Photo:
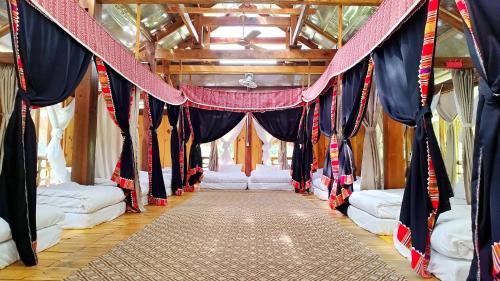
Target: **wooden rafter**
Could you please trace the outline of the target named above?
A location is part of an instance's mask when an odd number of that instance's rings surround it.
[[[308,47],[311,49],[318,49],[319,47],[316,43],[311,40],[308,39],[302,36],[299,36],[298,41],[299,42]]]
[[[288,8],[279,9],[275,8],[213,8],[187,7],[185,7],[186,12],[190,14],[211,14],[209,13],[218,14],[239,14],[243,13],[248,14],[271,15],[299,15],[301,11],[300,9]],[[168,7],[166,11],[168,13],[179,13],[180,9],[177,7]],[[317,11],[314,9],[308,9],[307,14],[310,15],[315,13]]]
[[[265,65],[239,66],[203,65],[181,65],[170,65],[169,70],[170,74],[241,74],[249,73],[260,74],[287,74],[291,75],[298,74],[322,74],[326,70],[326,66],[284,66],[280,65],[274,66]]]
[[[307,15],[308,5],[303,5],[301,9],[301,11],[300,15],[299,15],[296,23],[295,26],[291,27],[293,28],[293,33],[291,33],[290,41],[290,45],[293,46],[297,45],[298,38],[302,30],[302,28],[306,19]]]
[[[190,17],[188,12],[186,10],[184,4],[179,4],[178,6],[179,10],[179,14],[184,24],[188,29],[189,32],[193,39],[194,39],[195,43],[200,44],[200,36]]]
[[[255,4],[266,4],[287,5],[300,4],[323,5],[334,6],[334,5],[357,6],[376,6],[380,4],[383,0],[253,0],[252,3]],[[247,0],[100,0],[100,3],[105,4],[196,4],[200,5],[222,3],[244,3],[249,1]]]
[[[155,41],[158,41],[166,37],[171,34],[176,32],[181,28],[184,26],[184,22],[182,20],[178,20],[166,26],[165,29],[162,29],[154,33]]]
[[[284,44],[286,41],[285,37],[258,37],[250,41],[254,44]],[[235,44],[242,40],[240,39],[242,38],[231,37],[233,38],[221,37],[211,37],[210,39],[210,43],[213,44],[228,44],[233,43]]]
[[[191,50],[157,48],[155,54],[158,60],[176,61],[181,60],[209,60],[232,59],[260,59],[305,60],[331,60],[337,50],[324,49],[310,50],[299,50],[295,49],[283,50],[216,50],[203,49]]]
[[[243,17],[243,19],[239,17],[230,16],[220,17],[211,17],[201,16],[200,19],[203,26],[213,27],[226,26],[239,26],[243,24],[246,26],[267,26],[286,27],[290,27],[290,19],[286,17]]]
[[[441,6],[439,8],[439,19],[440,19],[451,27],[461,32],[463,32],[463,28],[464,28],[462,20],[460,16],[452,12]]]
[[[321,36],[335,44],[337,44],[337,39],[327,32],[325,31],[320,27],[310,21],[306,20],[305,23],[306,26],[312,29],[316,32],[320,34]]]

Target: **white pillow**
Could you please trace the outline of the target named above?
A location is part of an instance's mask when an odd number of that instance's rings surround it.
[[[280,169],[276,166],[272,166],[260,164],[257,164],[255,170],[259,172],[270,172],[275,171]]]
[[[465,188],[463,178],[460,178],[454,186],[454,197],[458,199],[466,199],[465,194]]]
[[[242,164],[233,164],[229,165],[223,165],[219,166],[219,168],[218,172],[226,173],[230,173],[241,172],[242,170]]]
[[[473,256],[474,246],[473,248],[472,236],[471,221],[469,217],[465,217],[462,219],[453,220],[443,223],[438,222],[432,233],[431,240],[431,245],[434,250],[445,256],[452,258],[472,260]]]

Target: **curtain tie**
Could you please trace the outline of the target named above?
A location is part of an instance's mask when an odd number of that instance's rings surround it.
[[[462,127],[465,128],[473,128],[474,124],[472,123],[462,123]]]
[[[368,126],[370,127],[365,127],[365,131],[369,132],[373,132],[376,131],[376,127],[374,127]]]
[[[31,107],[31,98],[32,96],[36,96],[36,92],[32,91],[33,90],[24,91],[23,89],[19,88],[18,90],[18,94],[21,98],[23,102],[28,108]]]
[[[432,116],[432,114],[429,106],[425,106],[420,108],[416,117],[416,123],[418,124],[420,120],[422,120],[428,115]]]
[[[52,128],[51,137],[54,138],[62,139],[64,131],[63,129],[57,128]]]

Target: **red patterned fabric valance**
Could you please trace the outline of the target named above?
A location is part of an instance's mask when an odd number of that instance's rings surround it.
[[[263,91],[259,90],[241,91],[213,89],[184,84],[180,88],[182,92],[187,99],[187,104],[191,106],[212,109],[219,109],[233,111],[264,111],[282,109],[294,107],[302,104],[302,89],[298,88],[279,90],[271,90]]]
[[[87,11],[80,7],[77,1],[71,0],[29,0],[33,5],[48,18],[59,26],[80,43],[103,60],[116,71],[128,80],[135,85],[158,99],[170,104],[176,105],[181,104],[185,101],[180,92],[166,83],[158,76],[150,71],[146,66],[141,64],[137,61],[132,53],[118,42],[86,12]]]
[[[312,101],[326,89],[331,79],[332,78],[346,71],[368,56],[374,49],[380,45],[415,11],[417,7],[425,2],[422,0],[384,0],[375,12],[353,37],[341,48],[337,52],[324,73],[321,76],[312,86],[302,92],[304,101]]]

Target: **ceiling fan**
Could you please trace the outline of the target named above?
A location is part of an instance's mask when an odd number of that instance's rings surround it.
[[[243,13],[240,17],[242,22],[242,34],[241,38],[228,38],[221,44],[237,44],[242,46],[246,49],[261,50],[266,50],[254,44],[253,40],[257,38],[261,33],[261,31],[257,30],[253,30],[250,32],[245,36],[245,16]]]

